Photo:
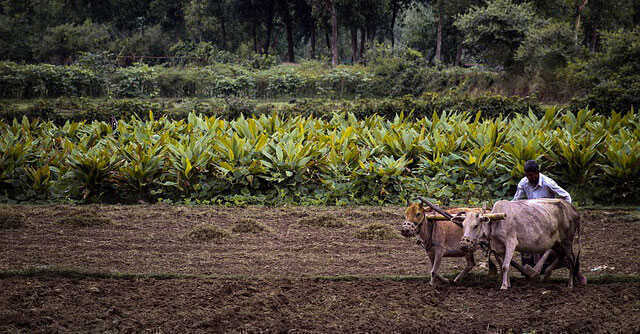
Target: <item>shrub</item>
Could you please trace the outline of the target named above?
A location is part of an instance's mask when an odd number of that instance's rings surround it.
[[[0,97],[5,98],[16,98],[21,99],[39,97],[80,96],[97,96],[103,93],[98,76],[92,71],[79,66],[57,66],[45,64],[37,65],[20,65],[9,62],[0,62]]]
[[[155,69],[145,64],[140,63],[130,67],[117,69],[114,74],[110,84],[110,92],[116,97],[146,97],[144,98],[154,97],[158,95],[160,91]]]

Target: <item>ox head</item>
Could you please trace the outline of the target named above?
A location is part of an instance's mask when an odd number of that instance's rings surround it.
[[[461,248],[464,250],[472,250],[480,244],[488,242],[490,219],[481,213],[471,212],[466,214],[462,223],[464,233],[460,243]]]
[[[400,229],[400,233],[405,237],[411,237],[417,234],[421,225],[421,224],[425,222],[425,209],[421,203],[411,203],[407,202],[407,207],[405,211],[405,218]]]

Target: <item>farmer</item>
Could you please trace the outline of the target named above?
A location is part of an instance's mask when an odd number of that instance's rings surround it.
[[[540,173],[538,164],[533,160],[527,160],[524,166],[525,177],[518,183],[517,190],[512,200],[546,198],[560,198],[570,203],[571,203],[571,196],[552,179],[547,176]],[[533,267],[539,258],[538,254],[522,253],[522,264],[524,265],[528,264]],[[544,268],[547,264],[546,262]]]

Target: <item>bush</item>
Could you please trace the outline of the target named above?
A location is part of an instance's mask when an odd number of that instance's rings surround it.
[[[145,64],[140,63],[130,67],[117,69],[114,74],[110,84],[109,91],[114,97],[144,97],[146,98],[158,96],[160,91],[155,68],[149,66]]]
[[[229,97],[222,99],[192,99],[186,98],[156,101],[145,99],[125,99],[93,100],[82,98],[60,98],[52,100],[36,100],[25,106],[25,102],[13,103],[7,102],[0,104],[0,119],[10,122],[14,119],[22,119],[23,115],[31,119],[40,118],[61,125],[68,121],[99,121],[110,122],[113,118],[127,120],[134,116],[144,120],[148,119],[150,110],[157,117],[166,116],[171,119],[185,119],[190,112],[231,120],[243,115],[247,116],[269,114],[276,111],[289,115],[301,115],[329,119],[337,112],[349,112],[361,119],[376,114],[392,120],[398,114],[410,115],[415,118],[432,117],[434,113],[451,112],[470,112],[474,114],[480,111],[483,118],[487,119],[501,115],[511,117],[517,114],[526,114],[531,110],[538,115],[543,113],[541,106],[530,98],[511,98],[498,95],[467,96],[443,95],[429,93],[417,98],[410,96],[399,98],[365,98],[353,100],[297,99],[291,103],[272,103],[260,104],[255,100],[242,97]]]
[[[150,66],[145,63],[136,63],[131,66],[117,68],[110,53],[83,53],[78,60],[79,66],[23,65],[0,61],[0,98],[23,98],[71,96],[148,97],[225,97],[236,96],[260,98],[293,97],[377,97],[381,96],[396,97],[407,95],[419,96],[425,92],[431,92],[463,94],[489,90],[500,90],[503,83],[494,72],[480,72],[458,68],[440,70],[422,66],[412,66],[387,72],[379,67],[345,66],[329,68],[314,62],[306,62],[300,65],[281,65],[257,71],[240,65],[217,63],[203,67],[174,67]]]
[[[39,97],[80,96],[97,96],[104,93],[103,88],[97,75],[92,71],[79,66],[57,66],[45,64],[37,65],[20,65],[10,62],[0,62],[0,98],[10,98],[25,99]]]

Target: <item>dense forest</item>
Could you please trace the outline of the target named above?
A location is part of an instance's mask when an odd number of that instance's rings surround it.
[[[600,1],[589,0],[521,1],[494,0],[489,2],[470,0],[445,1],[407,0],[245,0],[145,0],[141,1],[123,0],[91,1],[87,0],[2,0],[0,4],[0,57],[5,60],[62,63],[71,61],[81,52],[109,51],[121,57],[145,56],[150,57],[178,56],[185,49],[206,42],[218,50],[241,55],[253,53],[272,54],[292,63],[301,58],[336,57],[335,62],[357,62],[362,60],[363,54],[377,43],[389,43],[391,47],[406,47],[419,51],[428,62],[460,65],[464,61],[476,61],[509,66],[517,60],[531,60],[547,54],[548,58],[567,58],[585,50],[593,53],[602,49],[602,39],[608,31],[631,30],[640,23],[640,3],[630,0]]]
[[[100,56],[123,66],[143,62],[151,65],[170,64],[248,63],[257,66],[314,59],[330,64],[370,64],[381,58],[400,56],[424,66],[473,66],[477,70],[503,71],[524,78],[529,86],[524,92],[546,89],[550,93],[563,91],[565,96],[575,96],[575,90],[607,97],[615,90],[627,96],[620,106],[635,105],[637,65],[629,63],[638,58],[640,3],[632,0],[558,0],[522,1],[500,0],[483,1],[469,0],[444,1],[408,0],[145,0],[107,0],[103,1],[73,0],[2,0],[0,4],[0,60],[27,63],[73,64],[84,58]],[[563,100],[559,94],[551,94],[555,100]]]

